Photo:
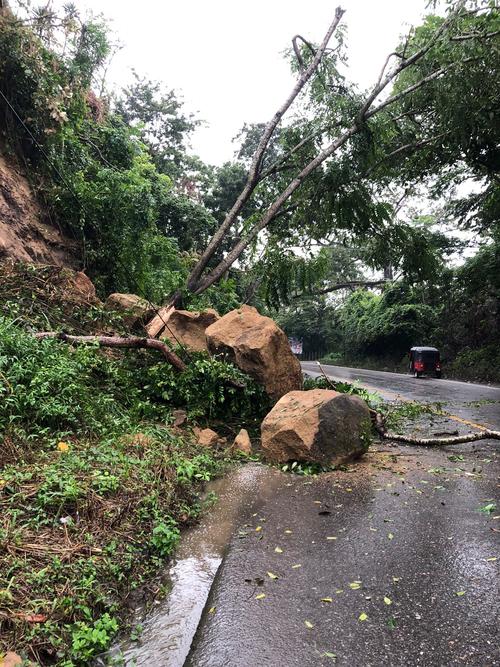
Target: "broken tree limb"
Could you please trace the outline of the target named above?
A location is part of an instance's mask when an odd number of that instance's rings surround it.
[[[35,334],[35,337],[39,339],[50,338],[55,338],[69,343],[78,344],[98,343],[100,347],[121,348],[135,348],[154,349],[160,352],[164,357],[177,371],[181,372],[186,369],[185,363],[169,348],[167,344],[154,338],[128,337],[91,335],[89,336],[81,336],[71,335],[60,332],[40,332]]]
[[[386,430],[384,418],[382,414],[370,408],[370,412],[374,426],[377,432],[382,439],[413,445],[422,446],[442,446],[455,445],[487,439],[491,439],[500,440],[500,431],[496,431],[487,429],[481,430],[475,433],[470,433],[449,437],[432,437],[428,438],[392,433]]]

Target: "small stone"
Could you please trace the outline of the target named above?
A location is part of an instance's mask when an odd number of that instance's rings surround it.
[[[17,653],[9,651],[0,659],[0,667],[15,667],[23,665],[23,660]]]
[[[177,409],[172,412],[172,415],[174,419],[173,426],[175,427],[179,427],[183,425],[187,420],[187,414],[185,410],[179,409]]]
[[[198,444],[205,447],[212,447],[216,445],[219,441],[219,437],[217,433],[209,428],[202,429],[198,428],[195,428],[194,431]]]
[[[246,429],[241,429],[237,435],[232,445],[231,450],[233,453],[237,451],[248,455],[252,455],[252,448],[250,438],[248,433]]]

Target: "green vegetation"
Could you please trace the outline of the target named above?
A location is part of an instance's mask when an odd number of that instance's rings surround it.
[[[3,513],[0,525],[0,651],[14,648],[39,664],[88,665],[94,655],[103,651],[126,620],[128,601],[141,594],[141,586],[162,571],[178,540],[181,526],[194,522],[202,509],[199,493],[201,484],[220,474],[231,460],[225,447],[200,449],[188,429],[176,430],[171,427],[173,406],[187,407],[189,420],[209,421],[231,438],[242,422],[251,427],[268,407],[260,388],[233,366],[200,354],[193,357],[185,374],[177,374],[153,352],[106,353],[93,345],[72,347],[53,339],[37,340],[31,333],[34,327],[58,325],[67,330],[95,329],[112,324],[116,331],[124,327],[119,318],[96,308],[72,307],[64,271],[46,267],[20,267],[7,273],[0,289],[3,295],[0,322],[0,504]]]
[[[75,261],[93,280],[102,299],[114,291],[133,292],[160,305],[170,301],[192,309],[214,307],[222,314],[246,302],[276,317],[289,335],[304,339],[306,351],[346,363],[366,363],[367,357],[398,366],[412,343],[440,346],[447,371],[466,377],[499,380],[500,292],[498,68],[498,14],[490,3],[444,3],[448,18],[430,14],[393,53],[394,74],[374,96],[343,76],[346,57],[343,28],[339,28],[288,118],[265,134],[263,123],[243,125],[235,159],[219,167],[208,166],[188,150],[190,136],[201,121],[187,111],[177,93],[138,74],[123,91],[108,92],[104,76],[112,49],[109,30],[102,18],[83,18],[71,2],[58,12],[19,0],[14,11],[0,7],[0,150],[24,167],[46,218],[75,243]],[[72,272],[56,267],[9,266],[1,262],[0,281],[0,650],[13,647],[38,664],[85,665],[106,648],[127,619],[126,608],[144,583],[160,572],[179,539],[181,527],[195,520],[202,509],[198,493],[201,483],[220,473],[231,459],[222,445],[202,451],[193,444],[189,425],[210,423],[229,438],[241,425],[253,429],[270,406],[262,389],[230,363],[178,349],[188,368],[180,375],[151,352],[102,351],[95,346],[71,347],[55,339],[36,340],[33,332],[51,330],[78,334],[129,333],[121,317],[81,298],[71,289]],[[403,405],[387,413],[391,428],[439,408]],[[299,79],[313,60],[316,47],[306,42],[287,56]],[[378,405],[377,397],[354,385],[339,382],[336,388]],[[187,410],[188,428],[173,428],[172,408]],[[285,469],[304,476],[321,470],[313,465],[290,463]],[[387,284],[378,288],[367,278],[383,273]],[[315,159],[326,146],[338,146],[324,160]],[[475,253],[459,257],[473,240]],[[305,387],[331,385],[320,378]],[[239,197],[248,181],[248,196]]]

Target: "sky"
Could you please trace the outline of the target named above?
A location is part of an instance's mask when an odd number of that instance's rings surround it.
[[[79,0],[78,7],[102,14],[108,19],[121,48],[112,61],[108,74],[108,86],[120,88],[132,79],[132,69],[148,78],[162,82],[182,95],[187,111],[195,112],[206,124],[195,132],[191,142],[193,152],[210,164],[220,164],[232,158],[236,147],[231,141],[245,123],[266,122],[290,92],[294,80],[282,54],[297,33],[314,42],[320,42],[334,16],[336,3],[323,0],[178,0]],[[376,79],[385,57],[397,45],[399,37],[407,32],[410,25],[418,24],[425,11],[426,0],[343,0],[342,6],[346,11],[342,20],[348,28],[349,78],[365,87]],[[336,45],[334,36],[329,45]]]

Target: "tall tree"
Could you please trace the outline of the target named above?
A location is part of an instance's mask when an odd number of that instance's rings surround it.
[[[490,43],[496,19],[490,3],[459,3],[449,6],[446,18],[436,17],[428,23],[426,30],[412,31],[405,42],[387,56],[377,80],[370,90],[362,94],[346,82],[339,72],[343,56],[341,22],[344,12],[337,7],[334,19],[320,45],[315,46],[299,37],[294,38],[292,61],[298,76],[293,90],[263,129],[249,166],[245,185],[192,271],[187,283],[187,290],[198,295],[216,282],[266,230],[268,237],[278,232],[293,233],[308,216],[307,200],[320,201],[328,214],[324,221],[318,205],[307,221],[308,228],[321,227],[315,233],[320,235],[324,228],[344,228],[367,233],[391,217],[390,207],[377,199],[373,176],[368,180],[369,169],[397,152],[404,156],[407,137],[400,129],[400,107],[418,99],[422,105],[429,87],[437,82],[444,87],[457,85],[457,79],[471,80],[479,70],[493,82],[495,75],[489,69],[489,48],[477,46]],[[267,202],[263,213],[241,220],[242,209],[266,187],[270,179],[279,176],[273,201]],[[309,86],[308,100],[301,120],[283,129],[280,124],[285,114],[296,101],[303,103],[305,86]],[[237,224],[242,230],[228,252],[214,267],[209,268],[212,259]],[[280,132],[281,154],[273,164],[266,162],[267,150]],[[425,147],[431,143],[431,138],[423,130],[413,143]],[[327,49],[334,33],[338,42],[336,49]],[[425,112],[430,113],[434,103],[431,95]],[[468,55],[472,47],[477,51],[474,56]],[[462,33],[467,24],[466,40]],[[394,141],[389,146],[388,135]]]

